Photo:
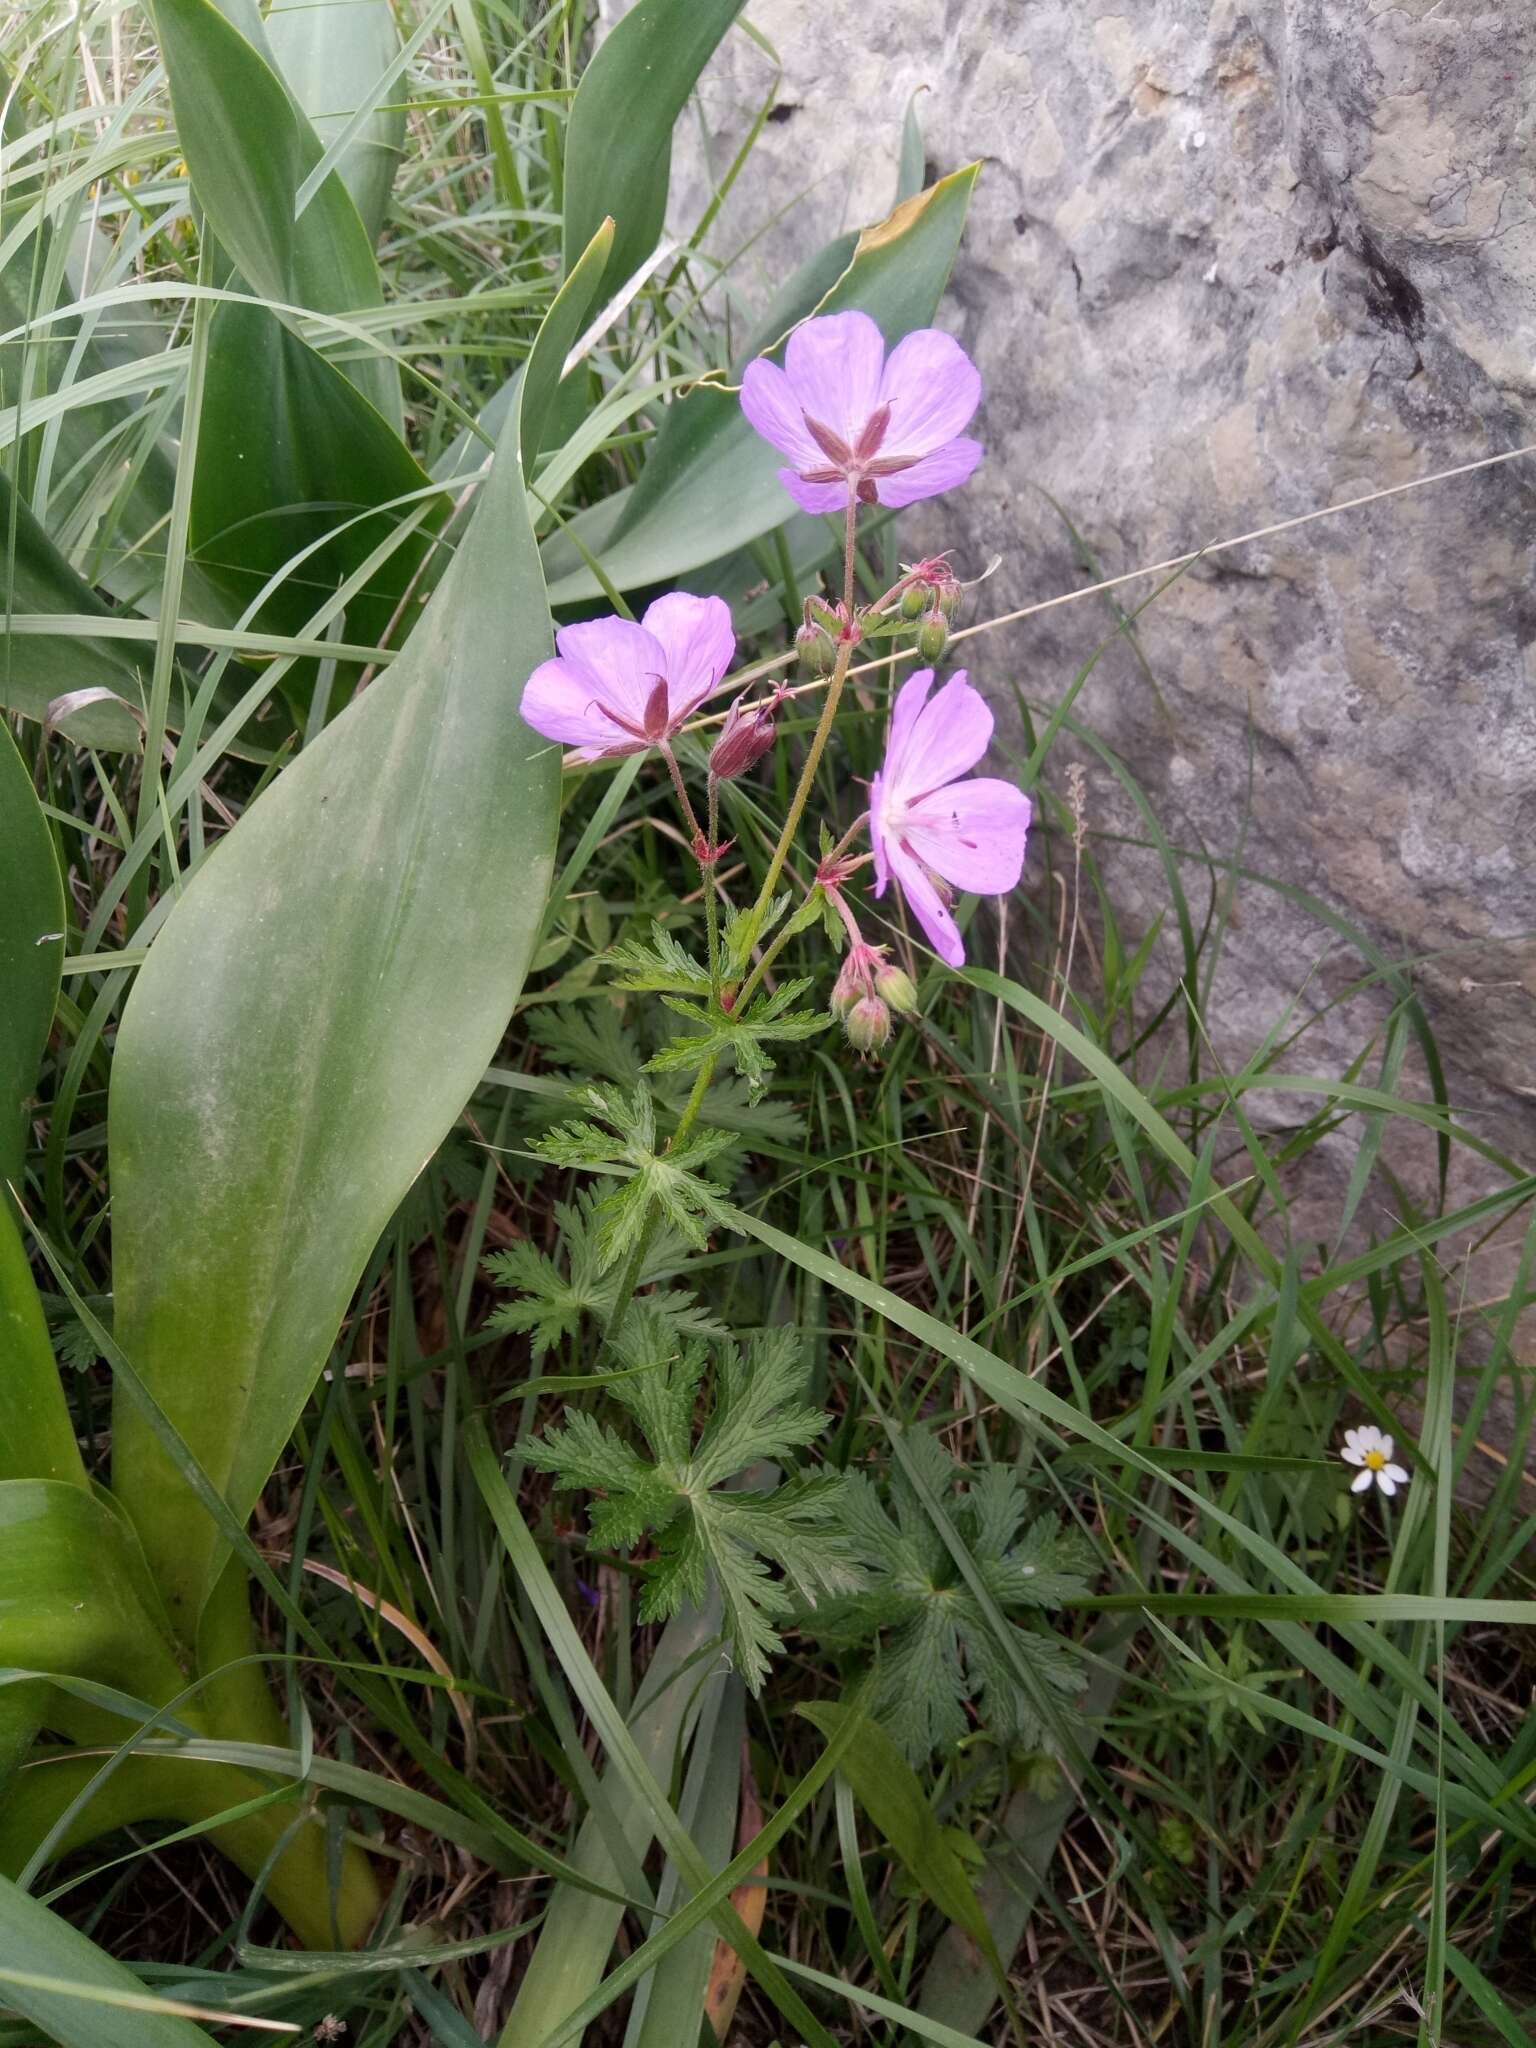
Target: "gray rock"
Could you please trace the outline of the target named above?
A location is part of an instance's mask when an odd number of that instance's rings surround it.
[[[1527,10],[1430,0],[1100,0],[755,0],[750,15],[782,59],[782,77],[746,35],[731,36],[702,84],[703,135],[678,153],[677,218],[690,222],[770,93],[774,114],[722,211],[710,247],[724,254],[763,231],[731,273],[735,291],[757,306],[796,262],[838,228],[880,217],[890,205],[904,108],[915,91],[931,170],[984,159],[971,228],[944,315],[982,366],[988,461],[965,493],[907,516],[913,549],[955,543],[969,572],[1002,555],[980,611],[1007,613],[1088,581],[1044,491],[1061,502],[1107,575],[1536,440],[1536,160],[1531,149],[1536,20]],[[1496,1145],[1536,1156],[1535,930],[1536,706],[1531,689],[1536,457],[1332,517],[1203,561],[1155,602],[1138,625],[1145,670],[1122,643],[1102,661],[1079,703],[1085,719],[1130,761],[1176,845],[1207,848],[1318,899],[1415,971],[1467,1119]],[[1245,882],[1208,1020],[1225,1064],[1238,1064],[1303,988],[1302,1014],[1321,1009],[1360,975],[1360,956],[1282,894]],[[971,640],[971,672],[996,697],[1011,680],[1049,707],[1114,622],[1098,597]],[[1326,1016],[1291,1060],[1297,1071],[1336,1071],[1385,1013],[1379,991]],[[1117,901],[1133,925],[1167,901],[1146,861],[1105,848]],[[1102,768],[1089,790],[1093,825],[1122,831],[1129,816]],[[1336,1182],[1312,1219],[1326,1231]],[[1463,1154],[1456,1192],[1477,1181]]]

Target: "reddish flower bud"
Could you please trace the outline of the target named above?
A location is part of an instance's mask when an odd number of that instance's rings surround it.
[[[776,708],[784,692],[776,689],[771,697],[744,708],[740,697],[730,707],[709,759],[709,774],[716,780],[734,780],[752,767],[773,746],[776,730]]]

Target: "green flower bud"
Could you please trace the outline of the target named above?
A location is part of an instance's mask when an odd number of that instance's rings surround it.
[[[876,996],[866,995],[857,1001],[844,1019],[844,1028],[849,1041],[859,1053],[867,1054],[878,1051],[888,1043],[891,1035],[891,1017],[886,1004]]]
[[[836,664],[836,644],[832,636],[818,624],[806,623],[796,633],[796,650],[802,668],[810,673],[823,677],[831,674]]]
[[[916,986],[905,971],[891,964],[884,964],[876,971],[875,988],[877,995],[885,1001],[891,1009],[900,1014],[909,1015],[915,1013],[918,1007]]]
[[[960,612],[963,596],[962,588],[958,582],[953,582],[938,591],[937,598],[938,606],[946,620],[952,625]]]
[[[925,661],[936,662],[943,654],[948,639],[948,624],[941,610],[934,608],[924,615],[917,636],[918,652]]]
[[[904,619],[915,620],[922,614],[928,604],[929,594],[927,587],[920,583],[915,583],[908,586],[902,595],[900,603],[901,614]]]

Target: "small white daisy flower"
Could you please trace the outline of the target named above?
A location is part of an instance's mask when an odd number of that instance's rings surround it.
[[[1345,1463],[1360,1468],[1351,1485],[1351,1492],[1361,1494],[1369,1490],[1374,1482],[1387,1497],[1393,1496],[1400,1485],[1406,1485],[1410,1476],[1406,1469],[1393,1462],[1394,1440],[1372,1424],[1346,1431],[1340,1456]]]

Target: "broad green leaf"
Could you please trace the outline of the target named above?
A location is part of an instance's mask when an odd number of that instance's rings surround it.
[[[951,1922],[961,1927],[996,1961],[991,1934],[973,1885],[955,1848],[949,1842],[911,1765],[884,1728],[847,1703],[822,1701],[800,1706],[797,1711],[829,1739],[843,1730],[850,1719],[860,1725],[839,1766],[861,1805],[924,1894]]]
[[[325,543],[308,554],[251,621],[256,630],[297,635],[313,614],[322,596],[352,576],[395,525],[418,509],[415,503],[396,504],[430,487],[430,481],[388,422],[344,375],[263,308],[225,304],[212,319],[191,516],[191,537],[198,564],[242,612],[275,572],[318,540]],[[430,541],[420,525],[373,575],[368,587],[346,609],[345,638],[361,645],[379,645]]]
[[[113,1168],[117,1340],[236,1517],[248,1516],[311,1390],[377,1236],[490,1062],[520,992],[551,877],[559,796],[559,756],[518,720],[521,685],[551,647],[547,606],[527,511],[523,466],[608,252],[605,230],[555,300],[537,338],[520,399],[468,532],[401,657],[281,775],[198,870],[158,934],[132,991],[117,1040],[108,1120]],[[133,1516],[178,1628],[190,1638],[225,1548],[131,1396],[115,1395],[114,1486]]]
[[[97,699],[62,721],[61,729],[76,743],[106,750],[129,750],[138,743],[141,728],[126,705],[142,706],[142,692],[137,671],[113,643],[69,629],[57,633],[4,631],[0,654],[0,705],[41,723],[52,700],[78,690],[106,688],[125,702]],[[107,618],[107,608],[64,558],[23,501],[14,494],[6,477],[0,472],[0,556],[8,565],[6,607],[0,625],[12,614]]]
[[[10,1881],[0,1877],[0,1997],[63,2048],[213,2048],[213,2037],[183,2015],[190,2009],[149,1993],[140,1979],[68,1923]]]
[[[28,772],[9,733],[0,725],[0,931],[0,1179],[21,1185],[24,1109],[36,1086],[38,1068],[54,1015],[64,951],[64,895],[52,840]]]
[[[281,74],[324,148],[328,148],[344,133],[356,112],[374,96],[378,83],[400,51],[399,39],[388,0],[274,0],[265,17],[267,42]],[[402,106],[375,107],[345,146],[336,166],[372,242],[377,243],[405,134],[406,116]],[[391,91],[384,98],[398,101],[398,93]]]
[[[170,84],[172,104],[193,192],[223,250],[258,296],[340,315],[383,303],[371,239],[341,177],[333,170],[302,214],[295,216],[299,185],[325,152],[275,65],[256,9],[241,0],[227,0],[223,10],[211,0],[154,0],[151,9]],[[347,365],[346,374],[398,433],[400,422],[399,378],[391,361],[369,356]]]
[[[132,1532],[114,1504],[81,1486],[42,1479],[0,1480],[0,1549],[6,1564],[0,1580],[0,1666],[91,1678],[152,1702],[168,1699],[181,1689],[185,1678],[171,1652]]]
[[[795,509],[776,476],[784,458],[750,429],[735,390],[703,385],[669,408],[646,468],[632,490],[579,516],[545,545],[551,603],[566,604],[599,596],[602,586],[582,558],[578,543],[599,560],[604,575],[620,590],[666,581],[718,559],[790,518]],[[773,324],[743,357],[771,349],[795,322],[814,312],[862,309],[876,320],[890,343],[932,321],[958,246],[978,168],[973,164],[940,181],[861,234],[841,273],[828,281],[829,264],[819,257],[806,267],[798,292],[782,296],[773,309]]]
[[[606,297],[618,292],[656,247],[663,229],[668,195],[673,129],[706,63],[744,4],[744,0],[637,0],[602,42],[584,72],[570,111],[564,159],[565,196],[563,247],[567,270],[580,255],[605,215],[615,219],[614,246],[601,288]]]
[[[39,1297],[11,1202],[0,1189],[0,1480],[41,1479],[87,1485]]]

